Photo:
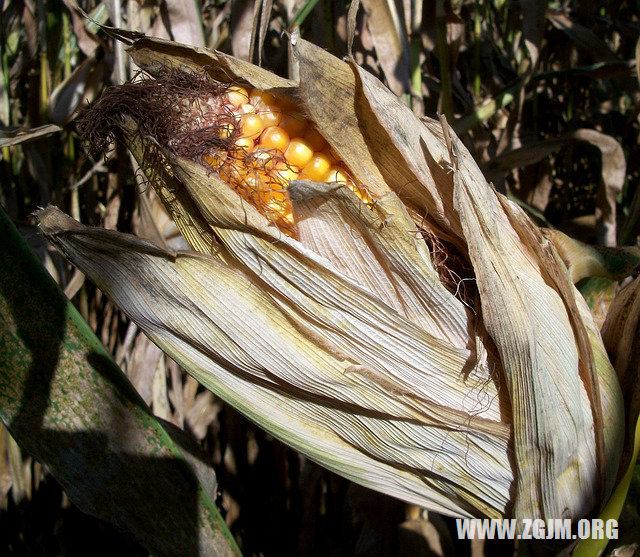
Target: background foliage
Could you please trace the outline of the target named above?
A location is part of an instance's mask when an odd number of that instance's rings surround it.
[[[295,30],[339,57],[346,55],[346,0],[129,0],[122,2],[83,0],[3,0],[0,15],[0,203],[156,415],[185,430],[201,444],[218,474],[220,507],[244,554],[365,555],[471,552],[471,547],[455,540],[452,522],[355,486],[323,470],[274,441],[199,386],[157,348],[79,273],[70,268],[34,233],[29,214],[39,206],[54,203],[83,223],[128,231],[175,248],[185,245],[124,149],[114,144],[101,158],[90,158],[73,124],[75,110],[100,94],[104,87],[123,82],[136,74],[122,48],[98,29],[97,22],[219,50],[256,62],[282,75],[296,77],[287,50],[287,33]],[[640,231],[639,144],[640,94],[635,66],[640,14],[639,1],[445,0],[362,0],[354,53],[357,62],[379,77],[419,115],[445,114],[496,188],[521,203],[538,223],[564,231],[584,241],[609,245],[634,244]],[[0,509],[1,550],[23,555],[85,552],[89,547],[108,553],[147,554],[130,536],[75,510],[52,478],[16,444],[4,429],[0,429]],[[640,538],[635,481],[621,523],[621,545]],[[617,285],[608,282],[584,285],[595,311],[601,316]],[[475,552],[491,553],[495,548],[474,547]]]

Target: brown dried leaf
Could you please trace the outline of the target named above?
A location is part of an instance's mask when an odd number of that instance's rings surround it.
[[[570,134],[573,138],[590,143],[600,150],[602,163],[601,169],[602,183],[598,191],[596,213],[598,242],[606,246],[616,246],[616,197],[622,190],[626,175],[626,162],[623,149],[619,142],[609,135],[590,129],[581,129]]]
[[[127,375],[138,392],[147,404],[151,405],[154,393],[154,379],[159,362],[163,355],[162,351],[143,334],[141,333],[137,335],[132,351],[128,359],[127,370]]]
[[[164,0],[167,11],[166,23],[168,23],[168,31],[171,38],[177,42],[183,43],[197,47],[204,47],[205,42],[200,10],[196,9],[196,3],[192,0]]]
[[[138,34],[132,37],[123,35],[124,39],[129,41],[130,46],[127,50],[137,65],[152,75],[156,75],[167,68],[188,69],[201,75],[204,71],[212,78],[222,82],[236,82],[247,83],[256,88],[265,90],[278,89],[283,94],[291,93],[296,84],[292,81],[278,76],[243,60],[215,51],[183,45],[162,39],[148,37]]]
[[[38,127],[29,129],[18,127],[0,127],[0,147],[12,146],[31,141],[53,134],[62,130],[60,126],[52,124],[48,124]]]
[[[63,125],[69,121],[80,106],[92,102],[102,86],[104,64],[92,55],[79,65],[70,76],[59,84],[50,95],[49,104],[49,113],[51,121],[56,124]]]
[[[390,89],[399,96],[409,91],[409,62],[408,49],[396,5],[392,0],[363,0],[362,4],[367,14],[367,23],[373,39],[378,61],[381,66]]]
[[[231,6],[231,27],[230,31],[231,41],[231,51],[234,56],[242,60],[249,60],[254,16],[253,13],[254,0],[235,0]]]
[[[637,420],[640,413],[640,383],[637,379],[640,366],[640,337],[638,333],[640,325],[640,280],[636,279],[617,294],[611,305],[601,332],[603,340],[617,374],[625,399],[627,433],[627,439],[633,440]],[[633,443],[627,443],[621,463],[621,470],[626,469],[633,449]]]
[[[83,53],[88,57],[93,55],[99,43],[99,39],[94,35],[88,31],[85,25],[85,19],[86,15],[82,9],[80,8],[75,0],[63,0],[63,2],[71,14],[73,30],[77,41],[78,46]]]

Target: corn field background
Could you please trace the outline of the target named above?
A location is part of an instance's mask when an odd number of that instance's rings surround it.
[[[0,204],[156,416],[178,427],[199,444],[217,474],[217,505],[244,555],[490,555],[518,551],[513,542],[458,542],[453,521],[359,487],[320,468],[271,438],[199,385],[165,355],[77,271],[64,262],[35,231],[30,213],[52,202],[82,223],[131,232],[179,250],[185,244],[122,145],[114,144],[99,157],[91,157],[74,124],[76,110],[99,96],[105,87],[131,79],[139,71],[128,61],[123,45],[110,38],[98,25],[108,25],[221,51],[257,63],[285,77],[296,77],[288,54],[287,35],[294,32],[340,57],[347,55],[347,0],[133,0],[98,2],[91,0],[2,0],[0,15]],[[444,0],[361,0],[353,53],[357,62],[384,82],[420,116],[444,113],[496,189],[518,202],[538,224],[557,229],[592,245],[634,245],[640,233],[640,92],[636,63],[640,23],[640,1]],[[78,511],[49,473],[17,445],[4,427],[0,427],[0,553],[18,555],[149,554],[130,534]],[[633,555],[640,537],[638,506],[640,470],[636,471],[620,522],[621,539],[607,548],[625,547],[615,555]],[[579,286],[601,322],[618,284],[606,279],[590,279]]]

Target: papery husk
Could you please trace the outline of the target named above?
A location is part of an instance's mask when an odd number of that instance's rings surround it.
[[[569,272],[572,282],[576,283],[587,277],[603,277],[615,280],[621,280],[630,275],[640,264],[640,249],[634,246],[619,247],[595,246],[589,245],[574,239],[557,230],[544,229],[543,234],[552,241]]]
[[[358,181],[376,198],[373,212],[342,187],[292,185],[293,211],[317,221],[301,225],[301,242],[288,237],[204,167],[157,149],[164,163],[160,191],[179,228],[195,237],[194,249],[215,251],[217,259],[155,253],[150,261],[135,263],[155,270],[145,278],[128,271],[116,281],[104,262],[132,267],[120,248],[100,251],[98,245],[74,247],[74,242],[98,232],[64,233],[71,224],[62,220],[46,233],[162,347],[207,386],[272,433],[324,465],[361,484],[455,516],[581,517],[598,508],[614,485],[622,442],[622,396],[598,334],[556,251],[519,209],[495,192],[446,123],[418,120],[371,76],[298,38],[293,47],[305,86],[288,91],[302,99],[303,108]],[[212,55],[156,39],[136,39],[129,49],[136,62],[152,74],[163,65],[189,68],[265,89],[291,86],[261,70],[219,54]],[[475,315],[440,282],[427,252],[407,229],[404,242],[400,233],[409,220],[451,242],[472,265],[480,298]],[[226,313],[212,303],[218,283],[233,292],[242,283],[235,310],[273,320],[263,333],[278,338],[242,347],[240,360],[217,352],[244,335],[232,317],[204,342],[178,309],[212,316]],[[141,294],[153,281],[163,284],[183,261],[203,266],[185,282],[175,283],[148,299]],[[298,377],[281,361],[263,361],[285,345],[293,362],[306,349],[319,358]],[[348,239],[339,229],[346,223],[366,237],[347,254]],[[336,253],[315,254],[314,230],[336,245]],[[436,300],[452,310],[448,316],[425,300]],[[360,272],[348,272],[350,257],[363,266]],[[127,239],[130,251],[144,253],[145,249]],[[138,294],[129,299],[122,290],[125,284]],[[199,303],[176,302],[193,294]],[[329,210],[322,217],[317,195]],[[165,306],[153,303],[155,297],[164,298]],[[378,260],[379,265],[367,264],[367,256]],[[369,270],[375,278],[363,279]]]
[[[638,334],[640,323],[640,281],[636,279],[616,294],[611,304],[602,329],[602,336],[624,394],[626,413],[626,433],[627,441],[621,464],[622,468],[628,465],[633,448],[633,439],[637,421],[640,414],[640,382],[638,382],[638,372],[640,368],[640,338]]]
[[[513,407],[517,475],[519,488],[515,508],[515,516],[583,516],[612,489],[617,471],[617,460],[622,440],[614,428],[605,446],[602,430],[603,422],[598,373],[609,379],[611,373],[610,364],[600,361],[601,370],[595,370],[591,345],[580,317],[575,310],[574,293],[559,258],[553,251],[539,235],[532,235],[533,224],[522,218],[517,233],[511,215],[516,212],[515,206],[505,213],[508,202],[501,202],[452,130],[433,121],[423,124],[397,101],[395,111],[390,110],[393,96],[371,76],[353,65],[360,78],[360,86],[379,125],[372,124],[370,119],[358,119],[359,128],[365,136],[380,135],[381,130],[391,130],[383,144],[396,146],[397,152],[387,146],[389,157],[402,153],[418,179],[413,185],[415,193],[390,180],[389,185],[409,204],[421,203],[424,211],[440,222],[441,211],[447,214],[448,233],[460,235],[457,225],[458,218],[474,269],[482,303],[484,322],[500,353]],[[301,76],[305,65],[316,66],[317,48],[300,40],[295,48],[308,52],[300,58]],[[623,419],[615,402],[607,419],[619,425]],[[606,380],[614,401],[621,401],[619,389]],[[308,105],[323,102],[314,95],[302,96]],[[523,222],[527,223],[529,238],[522,230]],[[323,78],[330,83],[335,70]],[[355,112],[369,112],[359,106]],[[335,60],[333,66],[345,64]],[[372,149],[379,143],[373,140]]]
[[[464,416],[433,403],[429,404],[390,380],[382,385],[376,375],[320,345],[315,338],[302,335],[292,310],[258,286],[252,272],[241,266],[229,266],[212,257],[190,253],[173,254],[129,235],[84,227],[52,207],[38,214],[41,230],[80,268],[161,347],[207,387],[283,441],[327,467],[358,483],[445,513],[460,516],[503,516],[512,480],[508,454],[509,426],[470,416]],[[343,336],[350,332],[343,324]]]

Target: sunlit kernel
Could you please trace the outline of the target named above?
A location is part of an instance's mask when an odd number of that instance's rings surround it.
[[[366,190],[357,187],[352,183],[347,183],[348,187],[354,192],[359,199],[365,203],[370,204],[372,201]]]
[[[232,86],[228,88],[227,93],[228,101],[233,107],[237,108],[244,104],[249,102],[249,95],[246,89],[242,87],[236,86]]]
[[[241,118],[241,137],[253,138],[251,139],[258,137],[265,127],[262,121],[258,115],[250,113],[251,114],[244,114]]]
[[[251,158],[251,165],[256,171],[261,172],[274,168],[279,164],[283,164],[282,158],[272,150],[265,150],[260,148],[253,151]]]
[[[331,183],[337,182],[346,184],[350,181],[348,176],[344,172],[342,168],[338,166],[332,166],[328,172],[323,181]]]
[[[311,145],[305,140],[299,137],[293,137],[284,153],[284,156],[288,163],[299,167],[303,167],[310,162],[314,154],[314,151]]]
[[[222,139],[228,139],[232,135],[235,130],[234,124],[230,122],[221,123],[217,130],[218,136]]]
[[[246,103],[241,105],[240,105],[237,110],[242,114],[247,114],[256,112],[255,111],[255,106],[252,104]]]
[[[257,112],[262,120],[265,128],[273,126],[278,126],[282,119],[283,115],[281,109],[276,106],[269,105],[264,107],[259,108]]]
[[[307,178],[313,181],[321,182],[328,173],[332,165],[330,159],[323,152],[315,152],[312,158],[302,170],[302,174]]]
[[[235,146],[239,147],[248,152],[252,151],[254,147],[254,140],[249,138],[250,137],[241,137],[235,141]]]
[[[276,169],[272,171],[272,175],[277,182],[281,184],[282,187],[287,187],[290,181],[298,179],[300,172],[300,168],[295,166],[279,163],[276,167]]]
[[[289,144],[289,136],[286,131],[280,127],[274,126],[266,129],[264,131],[260,137],[259,143],[262,148],[269,149],[273,149],[284,152]]]
[[[253,89],[249,94],[249,101],[254,105],[262,104],[265,105],[274,105],[278,104],[278,101],[274,95],[265,91],[261,91],[257,89]]]

